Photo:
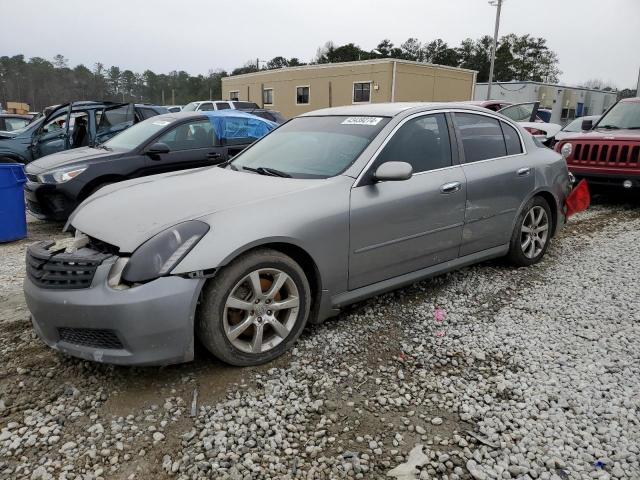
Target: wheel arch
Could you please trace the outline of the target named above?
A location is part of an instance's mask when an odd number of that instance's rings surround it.
[[[536,197],[541,197],[548,203],[551,213],[551,220],[552,224],[551,237],[553,237],[557,231],[558,213],[558,201],[551,191],[542,188],[533,192],[522,202],[514,219],[514,222],[511,229],[513,230],[520,215],[530,200]]]
[[[87,198],[93,193],[95,188],[102,184],[107,183],[114,183],[126,180],[126,178],[122,176],[114,174],[109,174],[94,178],[86,184],[84,186],[80,192],[78,196],[78,201],[79,203],[83,201]]]
[[[551,236],[554,237],[557,229],[558,215],[558,203],[554,195],[550,191],[546,190],[540,190],[530,197],[532,198],[538,196],[544,199],[548,204],[551,212],[552,220],[552,229]]]
[[[225,258],[220,264],[220,268],[224,268],[228,264],[236,259],[253,251],[263,249],[271,249],[287,255],[300,265],[306,276],[310,286],[312,299],[310,313],[310,318],[314,318],[320,308],[322,293],[322,277],[317,262],[309,252],[292,239],[286,238],[276,238],[274,239],[266,239],[261,242],[249,244],[236,250]],[[207,281],[215,281],[215,276]]]

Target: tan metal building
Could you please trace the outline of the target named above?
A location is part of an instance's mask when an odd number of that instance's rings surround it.
[[[394,59],[378,59],[354,62],[311,65],[270,70],[222,78],[222,99],[252,101],[265,108],[281,111],[284,116],[290,118],[309,111],[327,107],[366,103],[417,101],[457,101],[473,99],[475,84],[476,72],[472,70]]]

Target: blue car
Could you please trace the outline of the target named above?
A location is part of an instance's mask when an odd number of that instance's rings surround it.
[[[81,101],[47,108],[44,115],[36,118],[23,128],[9,132],[0,132],[0,163],[28,163],[39,158],[61,151],[100,144],[134,124],[154,116],[169,112],[166,108],[153,105],[87,101]]]
[[[276,123],[236,110],[225,111],[181,112],[161,115],[145,120],[127,129],[105,142],[98,145],[77,148],[53,154],[32,162],[26,166],[27,182],[25,186],[25,195],[29,212],[38,218],[59,221],[65,220],[80,203],[104,186],[121,181],[145,176],[219,164],[227,161],[252,143],[277,127]]]

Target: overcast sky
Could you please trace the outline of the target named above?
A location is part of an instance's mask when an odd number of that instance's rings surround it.
[[[250,59],[269,59],[278,55],[310,61],[320,46],[330,39],[337,44],[353,42],[365,50],[373,49],[382,38],[390,38],[397,46],[411,36],[427,42],[438,37],[456,47],[466,37],[476,38],[493,32],[495,9],[485,0],[315,0],[102,0],[0,0],[0,55],[22,54],[50,58],[59,53],[68,58],[72,67],[81,62],[90,67],[97,61],[138,71],[150,69],[160,74],[181,69],[195,75],[219,68],[230,70]],[[640,0],[505,0],[499,33],[529,34],[546,38],[550,47],[559,56],[562,82],[573,85],[595,77],[611,82],[620,88],[636,87],[640,65]]]

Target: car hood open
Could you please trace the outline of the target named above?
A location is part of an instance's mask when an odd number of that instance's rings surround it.
[[[131,253],[142,243],[159,232],[178,223],[249,203],[266,201],[272,198],[323,185],[323,181],[272,177],[214,167],[208,167],[158,175],[123,182],[102,188],[78,207],[71,216],[67,224],[92,237],[118,247],[122,253]]]

